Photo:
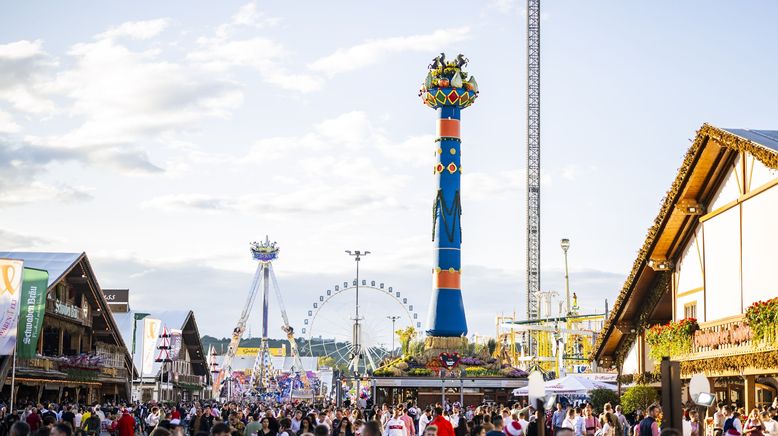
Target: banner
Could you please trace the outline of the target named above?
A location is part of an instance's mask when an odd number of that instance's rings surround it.
[[[147,374],[152,375],[153,367],[155,358],[154,354],[161,326],[161,320],[147,317],[144,320],[143,338],[142,359],[142,374]]]
[[[14,351],[16,343],[16,337],[19,312],[19,302],[21,291],[21,287],[23,276],[23,260],[0,259],[0,355],[11,355]]]
[[[19,358],[26,359],[35,357],[37,353],[37,347],[45,311],[45,298],[47,290],[49,276],[47,271],[29,268],[24,268],[22,290],[20,299],[21,303],[18,329],[17,330],[18,341],[17,346],[17,354]]]
[[[235,357],[254,357],[258,355],[260,348],[258,347],[239,347],[236,351]],[[270,347],[269,346],[268,351],[271,356],[278,357],[282,357],[286,356],[286,346],[274,348]]]
[[[182,348],[182,330],[176,329],[170,329],[170,358],[175,361],[184,358],[181,356]]]

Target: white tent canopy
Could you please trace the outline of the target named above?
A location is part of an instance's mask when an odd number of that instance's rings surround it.
[[[590,390],[604,388],[616,391],[616,386],[608,383],[601,382],[577,375],[569,375],[562,378],[552,380],[545,382],[545,392],[547,393],[562,395],[587,395]],[[528,396],[528,387],[513,389],[513,396]]]

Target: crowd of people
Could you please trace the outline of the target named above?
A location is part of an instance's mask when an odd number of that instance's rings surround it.
[[[463,407],[456,403],[439,403],[422,409],[413,401],[400,404],[365,407],[363,402],[354,405],[314,404],[302,401],[272,402],[237,402],[196,401],[173,404],[148,403],[112,404],[85,406],[70,404],[29,405],[12,413],[0,406],[0,436],[539,436],[542,429],[544,435],[553,436],[778,436],[778,409],[770,406],[752,410],[746,416],[745,411],[721,403],[711,416],[700,420],[698,408],[690,407],[684,411],[683,433],[673,429],[662,429],[662,407],[653,404],[645,411],[625,416],[620,406],[605,404],[601,411],[586,403],[574,407],[557,403],[555,409],[543,413],[523,404],[503,405],[486,405]]]

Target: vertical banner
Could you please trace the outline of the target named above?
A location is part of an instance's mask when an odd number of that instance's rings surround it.
[[[21,295],[20,299],[21,303],[18,329],[17,330],[18,341],[17,346],[17,354],[19,358],[25,359],[34,358],[37,352],[37,347],[45,311],[45,298],[48,285],[49,276],[47,271],[29,268],[23,268],[23,279]]]
[[[170,358],[175,361],[178,360],[183,359],[183,356],[181,356],[182,348],[182,330],[176,329],[170,329]]]
[[[17,323],[18,323],[21,287],[23,276],[23,260],[0,259],[0,355],[11,355],[14,351],[16,343]]]
[[[161,321],[158,319],[153,319],[148,317],[144,319],[143,341],[142,358],[142,374],[151,374],[153,369],[154,357],[154,353],[161,325]]]

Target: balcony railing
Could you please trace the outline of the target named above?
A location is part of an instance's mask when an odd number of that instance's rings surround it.
[[[30,359],[17,359],[17,366],[21,369],[27,369],[45,371],[59,371],[67,373],[79,374],[84,371],[90,372],[97,376],[101,376],[113,378],[120,378],[124,379],[129,377],[129,373],[126,368],[116,366],[113,361],[105,361],[99,358],[95,360],[93,355],[89,356],[82,355],[78,356],[56,357],[44,356],[40,356]]]
[[[204,376],[192,375],[177,374],[175,377],[176,383],[181,383],[193,385],[200,385],[204,384]]]
[[[741,354],[745,352],[753,351],[752,334],[750,327],[746,323],[743,315],[736,316],[710,322],[700,323],[699,328],[695,333],[693,341],[692,352],[688,357],[691,358],[699,358],[708,355],[722,355]]]

